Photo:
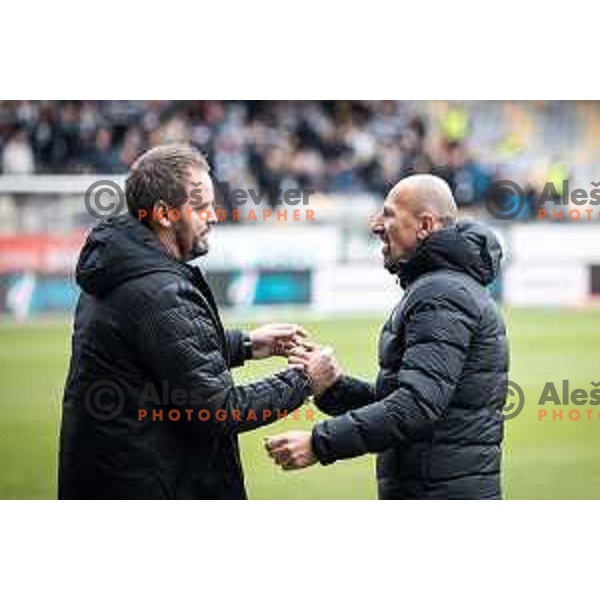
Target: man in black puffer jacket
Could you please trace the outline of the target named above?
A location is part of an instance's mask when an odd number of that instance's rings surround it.
[[[457,222],[455,205],[450,189],[441,179],[428,175],[415,175],[400,181],[389,194],[380,213],[374,218],[372,231],[382,239],[386,269],[398,275],[405,294],[382,329],[379,345],[379,372],[375,386],[342,374],[331,354],[313,346],[305,351],[297,350],[297,360],[316,384],[319,408],[336,417],[317,424],[311,432],[286,433],[267,440],[267,451],[285,469],[302,468],[318,462],[325,465],[371,452],[378,453],[377,472],[380,499],[501,498],[500,470],[503,433],[502,409],[506,398],[508,362],[507,340],[502,316],[486,288],[497,276],[502,252],[496,237],[480,223]]]
[[[213,296],[200,271],[185,262],[208,251],[207,237],[214,222],[213,204],[214,194],[208,166],[201,154],[184,145],[156,147],[138,159],[128,175],[126,193],[130,214],[109,219],[92,230],[80,255],[76,277],[83,290],[75,315],[71,363],[65,390],[59,457],[59,497],[67,499],[180,499],[240,499],[246,496],[236,434],[271,422],[300,406],[313,391],[305,373],[291,368],[247,386],[235,386],[230,370],[248,359],[286,353],[302,332],[295,326],[266,325],[246,337],[239,331],[224,331]]]

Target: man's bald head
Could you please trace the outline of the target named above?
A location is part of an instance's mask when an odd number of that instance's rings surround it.
[[[454,224],[457,219],[457,208],[451,190],[444,180],[436,176],[424,174],[419,174],[404,178],[395,185],[386,198],[382,210],[374,216],[372,223],[372,232],[380,237],[384,244],[382,251],[384,256],[384,266],[391,271],[395,271],[400,262],[408,259],[416,249],[432,232]]]
[[[403,206],[416,216],[424,212],[430,212],[445,226],[453,224],[457,218],[457,207],[450,187],[442,178],[427,174],[416,174],[400,180],[389,193],[388,197],[394,202]]]

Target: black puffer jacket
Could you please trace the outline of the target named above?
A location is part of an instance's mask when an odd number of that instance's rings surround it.
[[[312,393],[305,375],[297,370],[288,370],[246,386],[235,386],[229,368],[243,363],[242,333],[223,329],[213,297],[200,271],[166,256],[152,232],[130,216],[111,219],[97,226],[90,234],[79,259],[76,278],[83,290],[75,315],[71,363],[65,390],[59,461],[59,498],[246,498],[237,440],[238,432],[259,427],[298,407]],[[153,410],[162,410],[162,421],[150,419]],[[179,410],[179,421],[168,419],[170,409]],[[148,416],[142,419],[138,409],[148,410]]]
[[[406,293],[383,328],[379,343],[379,373],[375,387],[344,375],[316,404],[330,415],[341,415],[318,424],[313,431],[313,448],[322,465],[370,452],[379,453],[377,470],[380,498],[501,498],[500,472],[503,429],[502,408],[507,394],[508,348],[503,320],[486,287],[498,273],[501,249],[494,235],[480,224],[461,223],[431,235],[401,268],[399,276]]]

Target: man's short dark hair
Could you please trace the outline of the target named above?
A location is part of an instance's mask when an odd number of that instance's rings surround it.
[[[146,224],[151,221],[155,204],[161,200],[171,207],[176,208],[182,205],[187,197],[186,186],[186,178],[190,168],[197,167],[209,173],[210,167],[205,157],[195,148],[186,144],[168,144],[154,147],[138,157],[131,167],[127,176],[125,186],[125,194],[129,212],[138,219],[140,210],[145,210],[145,217],[139,219]]]

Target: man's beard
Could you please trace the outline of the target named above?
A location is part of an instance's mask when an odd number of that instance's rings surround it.
[[[201,235],[190,242],[188,235],[183,229],[176,228],[174,231],[175,242],[181,254],[181,259],[184,263],[203,256],[207,254],[209,250],[207,236],[206,234]]]
[[[209,251],[208,243],[205,237],[203,237],[195,241],[190,251],[190,255],[186,260],[192,260],[206,255]]]
[[[384,257],[384,267],[390,274],[395,275],[399,272],[405,263],[407,262],[406,259],[399,258],[395,258],[390,256]]]

